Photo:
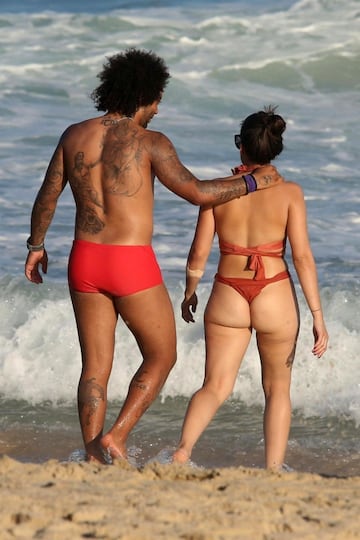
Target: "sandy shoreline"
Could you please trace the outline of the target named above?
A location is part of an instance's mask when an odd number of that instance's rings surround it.
[[[259,469],[233,468],[206,470],[192,469],[186,466],[151,464],[141,470],[124,463],[111,466],[103,466],[85,463],[63,463],[54,460],[41,464],[23,464],[4,455],[0,460],[1,540],[21,539],[72,540],[86,538],[120,540],[153,540],[157,539],[214,540],[232,539],[249,540],[322,539],[351,540],[360,538],[360,477],[342,478],[327,478],[307,473],[272,473]]]

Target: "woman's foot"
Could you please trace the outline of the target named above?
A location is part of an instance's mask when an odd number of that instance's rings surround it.
[[[172,461],[175,463],[186,463],[190,458],[190,454],[183,448],[179,448],[174,452]]]

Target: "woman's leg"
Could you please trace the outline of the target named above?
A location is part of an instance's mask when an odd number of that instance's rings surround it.
[[[78,412],[84,444],[88,460],[104,462],[100,441],[102,437],[107,405],[107,386],[112,367],[114,350],[115,331],[117,316],[111,297],[98,293],[81,293],[70,290],[77,326],[82,358],[82,369],[78,387]]]
[[[193,447],[200,436],[210,422],[220,406],[229,396],[233,389],[240,365],[251,338],[249,307],[246,301],[235,291],[231,287],[215,282],[205,313],[205,335],[206,351],[205,376],[202,388],[195,393],[191,399],[187,410],[182,429],[181,438],[177,449],[173,456],[173,462],[185,462],[190,458]]]
[[[163,284],[147,290],[115,300],[116,308],[137,341],[143,360],[141,365],[131,381],[126,399],[114,424],[101,441],[103,448],[107,450],[112,458],[127,458],[126,441],[131,430],[158,395],[176,361],[176,335],[173,308],[167,290]]]
[[[299,326],[299,320],[298,309],[295,294],[290,280],[285,280],[267,286],[251,305],[251,315],[253,325],[257,332],[257,341],[262,367],[262,382],[265,398],[264,423],[265,455],[265,464],[267,468],[280,469],[284,462],[291,422],[291,404],[290,395],[291,373]]]

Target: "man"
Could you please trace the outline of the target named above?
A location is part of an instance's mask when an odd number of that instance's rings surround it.
[[[267,166],[254,176],[243,178],[239,175],[224,179],[201,181],[182,165],[170,140],[162,133],[146,130],[147,125],[156,113],[169,75],[163,60],[150,52],[129,49],[123,53],[110,57],[99,75],[101,83],[91,94],[97,109],[106,113],[102,116],[90,119],[68,127],[61,137],[52,157],[32,210],[31,233],[27,243],[29,251],[25,266],[25,276],[34,283],[42,283],[39,267],[46,273],[48,260],[44,245],[45,235],[52,220],[59,196],[69,181],[76,205],[75,237],[69,260],[68,279],[82,355],[82,370],[78,388],[78,411],[87,459],[104,463],[108,455],[112,459],[127,457],[126,442],[129,433],[158,394],[176,360],[176,333],[172,306],[151,246],[153,229],[154,177],[174,193],[196,205],[215,205],[281,181],[275,169]],[[116,323],[118,315],[122,317],[137,341],[143,360],[130,384],[128,394],[118,417],[109,432],[103,435],[107,401],[107,386],[113,362]]]

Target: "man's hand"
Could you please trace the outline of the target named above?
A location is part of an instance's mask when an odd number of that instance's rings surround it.
[[[257,185],[257,189],[264,189],[269,188],[275,186],[284,181],[283,177],[279,175],[278,171],[274,166],[270,165],[267,165],[256,168],[252,173],[255,178]]]
[[[42,272],[45,274],[47,273],[48,259],[47,253],[45,249],[37,252],[29,252],[26,260],[25,267],[25,275],[29,281],[39,284],[43,282],[42,276],[39,271],[39,265],[41,265]]]
[[[188,299],[184,299],[181,305],[182,314],[182,318],[187,322],[195,322],[192,313],[195,313],[197,307],[198,301],[196,293],[192,293],[194,294]]]

